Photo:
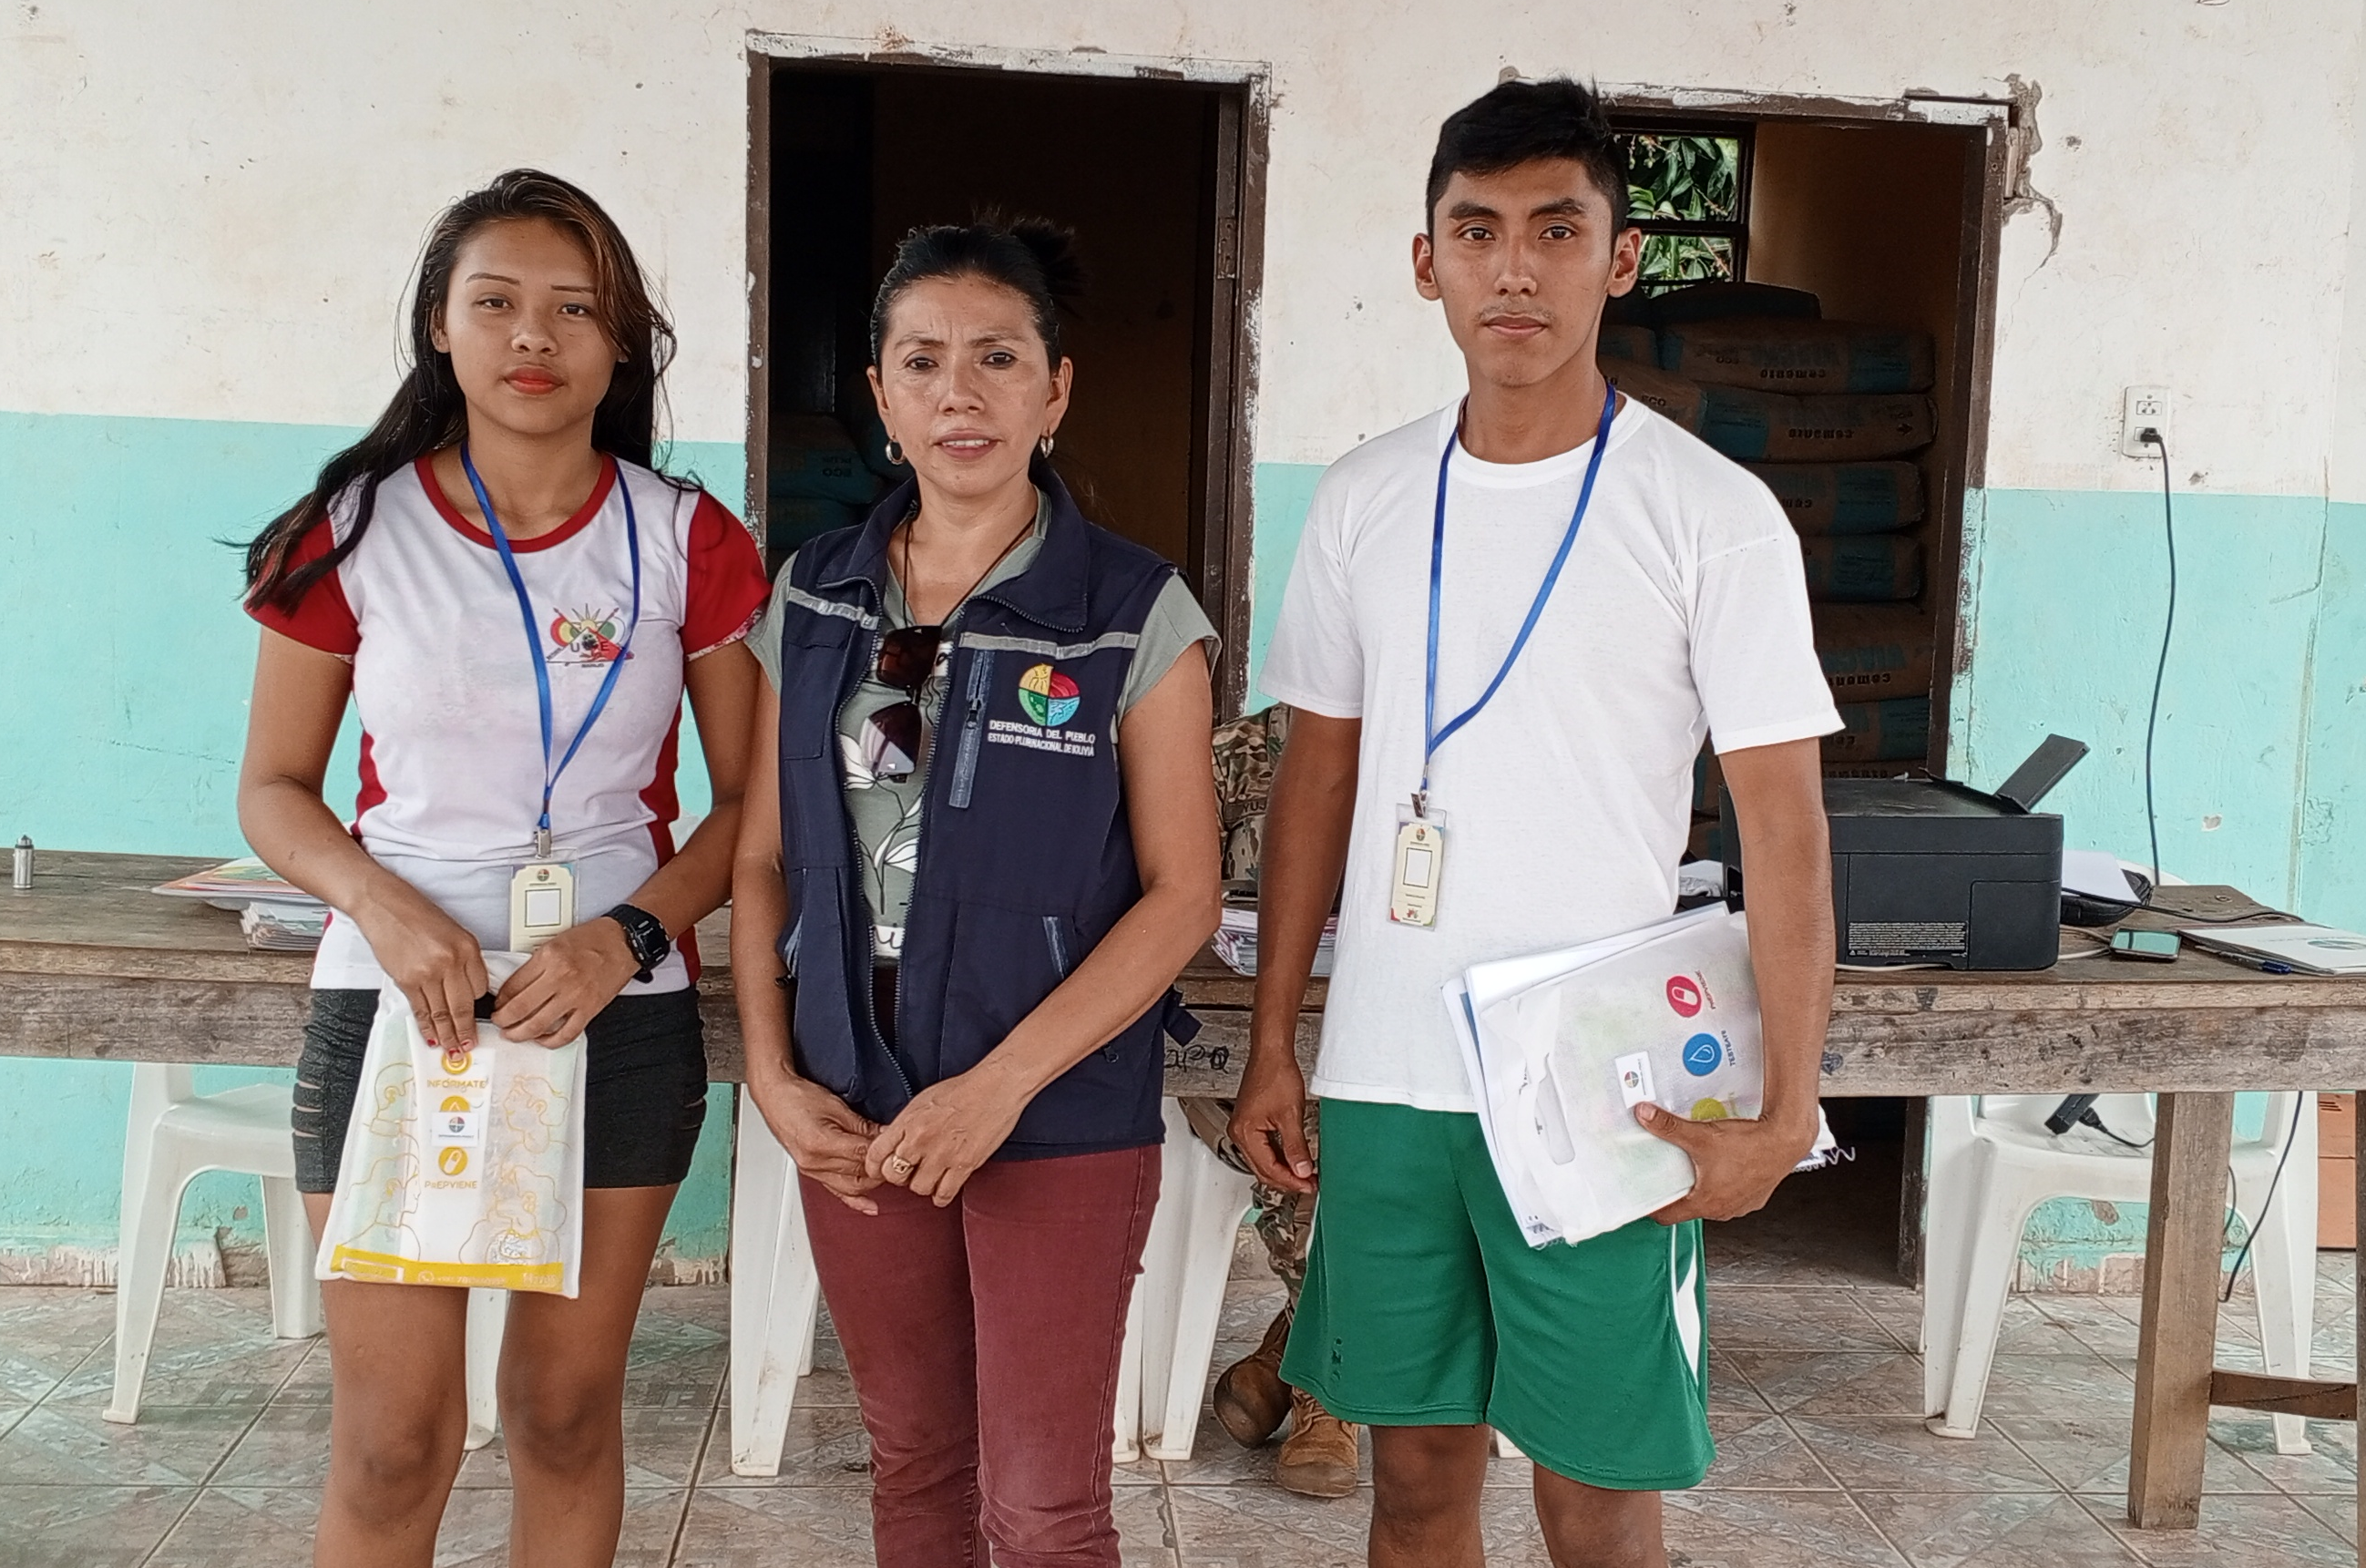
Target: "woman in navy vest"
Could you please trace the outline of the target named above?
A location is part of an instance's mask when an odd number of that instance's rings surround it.
[[[749,798],[781,804],[745,814],[735,874],[734,959],[751,1095],[798,1168],[812,1245],[873,1444],[874,1547],[887,1568],[1005,1565],[1118,1564],[1109,1438],[1127,1304],[1158,1190],[1165,1032],[1188,1033],[1172,982],[1217,924],[1221,870],[1210,750],[1211,628],[1171,564],[1085,520],[1048,460],[1072,388],[1057,316],[1078,275],[1065,233],[1036,223],[918,230],[905,241],[873,305],[871,385],[896,457],[913,472],[860,525],[813,539],[782,570],[770,609],[750,639],[779,698],[760,716]]]

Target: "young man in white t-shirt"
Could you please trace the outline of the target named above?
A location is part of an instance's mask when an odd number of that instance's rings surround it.
[[[1811,1145],[1834,946],[1817,738],[1840,728],[1812,647],[1799,545],[1762,483],[1642,405],[1614,395],[1594,365],[1602,305],[1636,285],[1641,236],[1628,224],[1624,159],[1592,94],[1559,81],[1506,83],[1446,121],[1430,173],[1427,229],[1413,242],[1416,288],[1443,309],[1469,371],[1466,399],[1351,452],[1319,483],[1260,684],[1297,709],[1266,825],[1256,1028],[1232,1132],[1267,1181],[1301,1191],[1316,1186],[1300,1120],[1307,1089],[1292,1052],[1293,1027],[1322,923],[1340,893],[1338,948],[1313,1090],[1322,1100],[1321,1204],[1283,1378],[1374,1433],[1373,1564],[1476,1564],[1491,1426],[1536,1460],[1535,1504],[1556,1564],[1663,1565],[1659,1492],[1698,1483],[1709,1465],[1698,1221],[1754,1211]],[[1752,952],[1764,1021],[1763,1118],[1698,1125],[1643,1106],[1638,1117],[1694,1158],[1693,1193],[1650,1219],[1574,1246],[1527,1247],[1489,1161],[1439,988],[1468,964],[1602,938],[1668,916],[1687,830],[1692,766],[1705,733],[1717,746],[1749,856]],[[1400,829],[1416,796],[1443,836],[1433,925],[1394,919]],[[1431,657],[1436,728],[1447,731],[1502,675],[1491,699],[1432,749],[1425,744]],[[1591,493],[1557,578],[1552,571],[1592,472]],[[1550,577],[1525,645],[1504,664]]]

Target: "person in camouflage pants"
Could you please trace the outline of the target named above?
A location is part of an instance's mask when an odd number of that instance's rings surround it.
[[[1260,1446],[1289,1420],[1291,1429],[1277,1459],[1277,1482],[1307,1496],[1342,1496],[1353,1491],[1357,1479],[1357,1429],[1326,1412],[1312,1396],[1288,1387],[1279,1378],[1279,1362],[1304,1280],[1314,1200],[1258,1183],[1253,1189],[1257,1213],[1255,1224],[1273,1272],[1284,1285],[1288,1300],[1256,1352],[1224,1371],[1214,1392],[1217,1415],[1230,1435],[1245,1447]],[[1274,773],[1289,733],[1290,709],[1279,705],[1217,727],[1213,736],[1214,766],[1223,844],[1223,877],[1228,897],[1255,894]],[[1231,1100],[1185,1098],[1181,1105],[1195,1134],[1224,1164],[1245,1174],[1255,1174],[1228,1134]],[[1305,1125],[1309,1153],[1320,1160],[1317,1106],[1308,1102]]]

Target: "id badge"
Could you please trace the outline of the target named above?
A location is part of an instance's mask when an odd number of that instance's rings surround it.
[[[1394,850],[1390,914],[1394,922],[1425,928],[1434,927],[1445,854],[1445,815],[1434,809],[1417,814],[1410,804],[1398,807],[1400,825]]]
[[[526,953],[575,923],[575,878],[570,863],[536,861],[523,865],[513,876],[510,893],[510,951]]]

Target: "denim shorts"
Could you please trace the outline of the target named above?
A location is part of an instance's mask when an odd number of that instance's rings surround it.
[[[587,1189],[675,1185],[687,1174],[706,1111],[707,1069],[696,990],[619,996],[592,1020],[587,1030],[584,1179]],[[315,989],[298,1069],[292,1117],[298,1189],[310,1193],[333,1192],[365,1054],[379,999],[374,989]]]

